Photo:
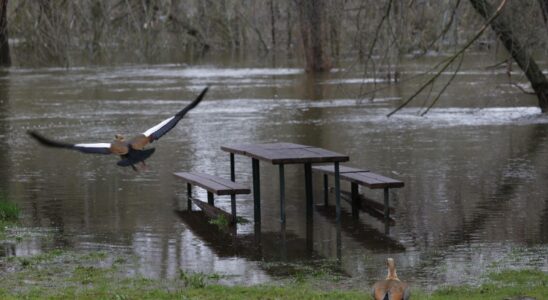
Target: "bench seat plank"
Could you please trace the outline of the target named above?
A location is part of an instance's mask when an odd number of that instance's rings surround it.
[[[341,179],[353,182],[362,185],[366,186],[372,189],[391,188],[400,188],[404,186],[404,182],[384,176],[371,172],[368,170],[345,166],[341,165],[339,171],[341,175]],[[323,166],[313,166],[312,169],[314,172],[327,174],[334,175],[334,166],[330,165]]]
[[[227,195],[246,194],[250,194],[250,189],[241,184],[236,183],[226,179],[215,176],[210,175],[196,172],[175,172],[174,175],[183,179],[188,182],[192,184],[203,188],[212,193],[219,195]]]
[[[404,182],[390,178],[377,174],[370,172],[358,172],[356,173],[345,173],[341,174],[341,178],[352,182],[366,186],[372,189],[395,188],[400,188],[404,186]]]

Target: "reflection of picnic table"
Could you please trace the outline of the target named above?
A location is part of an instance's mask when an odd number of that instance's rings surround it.
[[[405,247],[401,243],[378,230],[357,220],[354,220],[350,222],[341,222],[341,230],[358,242],[366,248],[372,251],[386,251],[386,250],[399,252],[400,251],[405,251]],[[335,211],[333,206],[319,205],[316,207],[316,211],[328,221],[336,224],[335,217]],[[349,219],[353,219],[349,213],[343,212],[343,216],[345,220]]]
[[[319,253],[310,248],[308,241],[304,238],[300,237],[293,233],[284,231],[278,232],[261,232],[261,242],[257,243],[257,237],[253,234],[242,234],[236,235],[233,227],[222,229],[208,221],[203,211],[175,211],[181,219],[192,231],[197,236],[207,244],[220,257],[230,257],[235,256],[244,257],[251,260],[272,262],[281,261],[298,261],[320,259],[322,258]]]
[[[256,226],[260,226],[261,221],[260,196],[260,176],[259,159],[279,166],[280,202],[280,221],[285,224],[285,181],[284,166],[287,164],[303,164],[305,172],[305,182],[307,217],[311,218],[313,210],[312,171],[312,163],[334,163],[335,188],[335,192],[337,212],[337,220],[340,220],[340,190],[339,163],[350,160],[348,156],[320,148],[309,146],[290,143],[273,143],[271,144],[254,144],[222,146],[222,150],[230,153],[231,180],[235,181],[235,173],[234,154],[246,156],[252,159],[253,188],[254,208],[254,219]]]

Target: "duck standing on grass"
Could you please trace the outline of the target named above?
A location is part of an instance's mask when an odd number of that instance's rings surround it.
[[[394,260],[391,258],[387,258],[388,274],[385,280],[377,281],[373,286],[372,290],[373,296],[375,300],[406,300],[410,299],[410,290],[407,284],[403,282],[401,282],[396,273],[395,264]]]
[[[120,155],[121,159],[116,165],[124,167],[130,166],[137,172],[136,164],[140,163],[145,167],[144,161],[154,153],[156,148],[144,149],[145,146],[157,140],[176,126],[179,121],[183,118],[186,113],[198,105],[204,97],[209,88],[207,86],[196,99],[173,116],[161,122],[142,133],[127,141],[122,135],[117,134],[114,141],[110,143],[85,143],[73,144],[51,140],[34,131],[28,131],[28,134],[42,144],[49,147],[64,148],[75,150],[85,153],[104,154],[111,154]]]

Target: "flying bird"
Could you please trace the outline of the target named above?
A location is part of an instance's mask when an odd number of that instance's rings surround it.
[[[145,146],[159,139],[177,125],[177,124],[185,115],[189,111],[198,105],[204,97],[209,88],[207,86],[198,96],[196,99],[173,116],[161,122],[142,133],[127,141],[121,134],[116,134],[114,140],[110,143],[80,143],[74,144],[56,141],[49,139],[34,131],[28,131],[27,133],[43,145],[50,147],[72,149],[85,153],[102,154],[113,154],[118,155],[122,158],[116,165],[124,167],[130,166],[137,171],[136,164],[140,163],[145,166],[144,161],[154,153],[155,148],[145,149]]]
[[[408,285],[400,280],[396,274],[395,263],[392,258],[387,258],[388,274],[385,280],[377,281],[373,286],[372,290],[373,298],[376,300],[406,300],[410,299],[410,289]]]

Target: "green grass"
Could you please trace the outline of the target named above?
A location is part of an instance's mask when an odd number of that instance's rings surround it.
[[[333,280],[329,266],[317,272],[305,272],[296,274],[297,280],[288,280],[287,283],[250,286],[219,286],[218,281],[228,275],[180,272],[176,278],[157,280],[127,275],[127,262],[133,260],[127,257],[119,257],[103,252],[82,253],[54,250],[48,253],[26,258],[0,258],[0,265],[6,265],[5,269],[0,271],[0,299],[223,299],[370,299],[369,285],[365,284],[356,291],[329,285]],[[428,300],[447,299],[513,299],[519,296],[526,296],[544,300],[548,294],[548,274],[537,270],[507,270],[497,273],[489,274],[485,284],[477,287],[463,286],[444,287],[432,293],[426,293],[414,288],[411,298]]]
[[[436,299],[453,300],[462,300],[466,299],[473,300],[478,299],[487,300],[491,299],[495,300],[506,299],[519,299],[525,296],[540,300],[543,299],[548,299],[548,273],[537,270],[508,270],[497,273],[489,274],[489,278],[488,282],[478,287],[462,286],[452,286],[441,288],[431,294],[426,294],[419,291],[415,292],[415,299],[438,300]]]
[[[16,222],[19,218],[20,211],[16,204],[9,201],[3,196],[0,196],[0,221],[11,222]]]
[[[6,228],[13,226],[17,223],[19,219],[20,211],[16,204],[9,201],[6,198],[1,192],[0,194],[0,240],[6,239]]]
[[[221,230],[225,230],[229,227],[230,223],[230,222],[225,215],[220,215],[210,220],[209,223],[215,225]]]

